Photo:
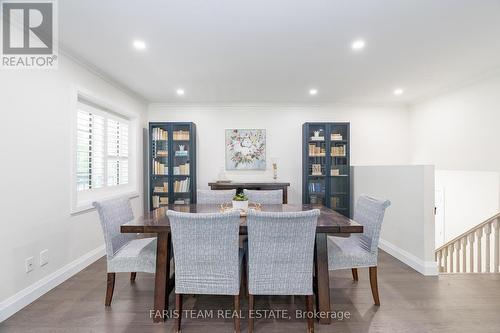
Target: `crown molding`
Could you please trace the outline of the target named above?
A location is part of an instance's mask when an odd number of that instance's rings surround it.
[[[91,73],[95,75],[115,88],[130,96],[140,100],[142,102],[147,106],[149,102],[145,97],[127,86],[122,84],[104,71],[98,67],[92,64],[80,57],[75,55],[74,53],[70,51],[60,44],[59,47],[59,53],[67,58],[71,61],[82,67]]]

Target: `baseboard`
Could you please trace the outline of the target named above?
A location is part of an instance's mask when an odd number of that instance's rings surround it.
[[[438,274],[437,263],[433,261],[424,261],[412,254],[402,249],[387,241],[380,239],[379,242],[379,248],[406,264],[423,275],[428,276],[437,276]]]
[[[52,273],[12,296],[0,303],[0,322],[5,320],[46,293],[71,277],[99,259],[105,254],[105,247],[102,245]]]

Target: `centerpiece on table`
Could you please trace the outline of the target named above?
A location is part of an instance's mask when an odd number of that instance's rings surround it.
[[[238,210],[247,211],[248,209],[248,198],[245,194],[241,193],[239,193],[235,195],[232,200],[232,205],[234,210]]]

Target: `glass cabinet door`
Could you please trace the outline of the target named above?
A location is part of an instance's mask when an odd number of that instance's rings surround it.
[[[173,194],[172,195],[172,203],[177,204],[191,204],[191,169],[190,161],[192,158],[192,153],[190,145],[190,128],[189,124],[172,124],[172,140],[171,144],[172,152],[172,176],[171,178],[173,182],[172,187]]]
[[[327,166],[326,162],[327,160],[326,129],[326,125],[316,125],[312,124],[308,126],[307,139],[308,144],[307,155],[307,181],[308,185],[307,190],[309,202],[311,204],[326,205],[326,171]]]
[[[350,186],[349,175],[350,171],[349,164],[348,125],[342,124],[332,124],[331,126],[328,140],[330,141],[330,150],[329,154],[330,162],[329,161],[330,170],[328,170],[329,184],[329,199],[328,206],[333,209],[345,215],[349,214],[350,202],[349,198]]]
[[[169,201],[169,185],[168,181],[169,165],[168,129],[166,126],[156,126],[151,129],[151,168],[151,205],[153,209],[168,205]]]

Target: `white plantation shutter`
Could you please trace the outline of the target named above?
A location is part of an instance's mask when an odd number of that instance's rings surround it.
[[[78,110],[77,121],[77,189],[78,191],[92,189],[100,188],[104,186],[105,172],[105,148],[104,117],[97,115],[85,110]]]
[[[107,185],[109,186],[127,184],[128,182],[128,159],[129,151],[128,153],[129,145],[129,122],[124,120],[107,119],[107,146],[108,162]]]
[[[76,165],[76,173],[77,191],[83,191],[97,189],[105,187],[129,184],[129,142],[130,122],[126,119],[117,117],[114,113],[108,112],[92,103],[79,98],[77,114]]]

